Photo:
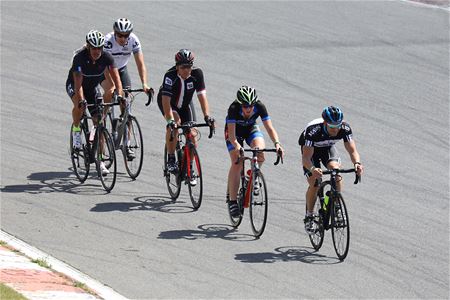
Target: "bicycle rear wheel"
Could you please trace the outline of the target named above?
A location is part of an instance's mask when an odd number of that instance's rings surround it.
[[[255,237],[260,237],[264,232],[267,220],[268,208],[268,199],[266,183],[263,175],[261,171],[255,172],[254,178],[252,184],[252,192],[250,196],[250,202],[249,209],[251,224],[252,229]],[[259,191],[256,195],[255,189],[254,191],[255,186],[254,182],[258,182],[255,184],[259,184]]]
[[[72,132],[73,128],[72,124],[70,131],[70,153],[73,169],[76,176],[82,184],[87,178],[89,174],[90,167],[89,156],[89,146],[86,140],[87,131],[84,125],[80,124],[81,132],[81,149],[75,149],[73,146],[73,136]]]
[[[172,173],[167,170],[167,166],[168,156],[167,149],[165,146],[164,153],[164,174],[166,181],[167,187],[170,195],[173,201],[177,199],[180,193],[181,188],[180,165],[179,163],[182,157],[177,157],[177,158],[179,169],[177,173]],[[176,152],[178,156],[179,151],[177,148]],[[179,146],[176,147],[178,148]]]
[[[228,211],[231,223],[234,228],[237,228],[241,223],[243,218],[244,210],[244,206],[245,188],[243,188],[241,187],[238,194],[238,200],[237,200],[240,211],[240,215],[237,217],[233,217],[230,212],[228,209]],[[227,203],[229,200],[229,195],[227,191]]]
[[[186,183],[188,184],[190,197],[194,210],[197,210],[201,206],[202,200],[203,190],[202,173],[200,160],[196,149],[194,146],[190,148],[191,153],[190,170],[190,174],[188,173],[186,177]]]
[[[111,192],[114,187],[116,180],[117,172],[117,168],[115,152],[114,144],[113,144],[111,136],[105,127],[97,128],[98,132],[97,146],[96,153],[96,161],[97,173],[100,178],[102,185],[107,192]],[[102,174],[100,169],[100,165],[103,161],[109,172],[106,174]],[[103,141],[103,146],[101,142],[101,141]]]
[[[345,203],[343,198],[341,194],[338,194],[337,198],[333,199],[331,207],[331,227],[333,243],[335,251],[340,261],[343,261],[346,257],[348,253],[349,248],[350,234],[350,228],[348,215]]]
[[[324,222],[322,209],[323,201],[324,189],[326,185],[322,184],[319,190],[314,209],[314,221],[313,226],[314,234],[310,234],[309,237],[311,243],[313,247],[316,251],[320,249],[323,243],[325,230],[324,229]]]
[[[124,147],[122,147],[122,151],[124,159],[126,170],[128,174],[132,179],[136,179],[140,173],[142,168],[143,162],[143,155],[144,151],[143,142],[143,138],[140,126],[137,120],[134,116],[129,116],[128,122],[124,136]]]

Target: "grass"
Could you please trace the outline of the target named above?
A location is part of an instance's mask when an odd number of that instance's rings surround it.
[[[39,266],[50,269],[51,267],[51,265],[47,263],[46,259],[42,258],[38,258],[40,259],[33,259],[32,261],[33,263],[37,263]]]
[[[10,300],[28,300],[25,297],[11,288],[2,283],[0,283],[0,297],[1,299]]]

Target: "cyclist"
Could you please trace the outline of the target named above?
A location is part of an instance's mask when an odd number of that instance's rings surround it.
[[[105,38],[103,34],[96,30],[90,30],[86,36],[86,44],[75,52],[66,83],[66,91],[73,103],[72,117],[73,121],[72,133],[73,137],[73,147],[77,149],[81,149],[81,136],[80,121],[87,103],[94,104],[97,99],[102,96],[99,84],[103,84],[104,94],[104,102],[109,103],[112,98],[115,86],[119,95],[123,97],[123,91],[119,75],[115,64],[112,55],[103,51]],[[103,162],[100,165],[101,174],[105,175],[109,173]],[[98,115],[97,112],[90,108],[90,112],[92,116]],[[93,118],[95,123],[97,118]]]
[[[241,149],[244,141],[252,148],[257,148],[261,149],[265,148],[265,142],[261,131],[255,121],[260,117],[265,128],[278,152],[281,152],[282,157],[284,154],[284,150],[279,141],[278,135],[273,125],[270,117],[265,106],[259,99],[254,88],[247,86],[242,86],[237,92],[237,96],[233,103],[229,107],[225,127],[225,138],[231,161],[231,165],[228,176],[228,190],[229,196],[228,207],[232,217],[239,217],[240,213],[237,203],[237,196],[242,165],[235,163],[240,156]],[[264,161],[264,153],[258,153],[258,161],[261,166]],[[259,194],[259,183],[255,182],[254,194]]]
[[[313,212],[322,173],[320,166],[320,161],[328,169],[335,169],[341,167],[340,160],[335,144],[338,141],[342,139],[346,150],[348,152],[356,170],[357,174],[362,175],[364,168],[360,161],[360,156],[356,148],[350,125],[343,120],[343,113],[340,108],[333,106],[328,106],[323,109],[321,118],[316,119],[308,123],[306,128],[301,134],[299,140],[299,145],[301,146],[303,170],[308,182],[309,186],[306,193],[306,214],[304,219],[305,229],[308,234],[313,234]],[[342,177],[338,175],[337,188],[340,191],[342,187]]]
[[[132,53],[133,54],[142,85],[142,87],[146,93],[153,93],[153,89],[148,86],[147,81],[147,70],[144,62],[144,58],[139,38],[133,32],[133,24],[126,18],[118,18],[113,25],[113,32],[108,33],[105,37],[105,44],[104,48],[105,52],[111,53],[117,66],[123,88],[131,88],[131,81],[128,73],[127,66]],[[135,155],[131,148],[126,148],[128,161],[134,159]],[[123,113],[126,105],[122,102],[120,107],[121,113]],[[129,139],[126,143],[130,143]]]
[[[211,126],[215,126],[213,118],[209,116],[209,106],[206,94],[205,84],[202,69],[193,66],[194,60],[194,56],[193,52],[187,49],[181,49],[175,55],[175,65],[165,73],[157,98],[158,106],[167,123],[166,130],[166,142],[168,154],[167,170],[172,173],[176,173],[178,169],[175,157],[175,151],[177,139],[170,140],[170,128],[174,129],[178,125],[186,122],[193,121],[193,115],[190,106],[193,96],[195,90],[204,116],[204,121]],[[191,141],[196,144],[195,138]]]

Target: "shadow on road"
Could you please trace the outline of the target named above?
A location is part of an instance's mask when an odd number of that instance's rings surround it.
[[[256,240],[253,235],[245,234],[239,234],[232,226],[224,224],[202,224],[197,227],[197,229],[188,229],[178,230],[164,231],[159,234],[158,239],[182,239],[191,240],[204,239],[215,238],[227,240],[238,241],[251,241]]]
[[[5,186],[0,189],[2,193],[27,193],[31,194],[50,193],[57,192],[62,193],[83,194],[87,194],[91,195],[96,194],[108,194],[104,190],[99,179],[98,179],[96,171],[91,171],[91,173],[84,183],[80,183],[70,168],[69,171],[47,172],[43,172],[31,173],[26,180],[37,183],[30,183],[14,185],[9,185]],[[127,177],[117,176],[117,182],[126,181],[132,181]]]
[[[246,263],[265,263],[288,262],[300,262],[312,264],[327,264],[325,265],[340,263],[339,259],[333,257],[329,257],[321,254],[311,248],[304,247],[290,246],[281,247],[275,248],[273,252],[266,252],[246,253],[236,254],[234,259]]]
[[[169,197],[166,195],[157,194],[153,195],[145,196],[135,198],[133,202],[111,202],[99,203],[89,211],[98,212],[103,212],[118,211],[125,212],[140,211],[144,210],[149,211],[156,211],[168,213],[190,213],[194,211],[194,209],[181,200],[179,199],[175,202]]]

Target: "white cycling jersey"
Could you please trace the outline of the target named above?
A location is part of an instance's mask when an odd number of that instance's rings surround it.
[[[139,40],[137,36],[133,33],[131,33],[126,44],[124,46],[120,46],[115,39],[113,31],[105,36],[105,41],[104,50],[112,54],[118,69],[120,69],[126,66],[132,54],[137,53],[141,51],[141,45]]]

